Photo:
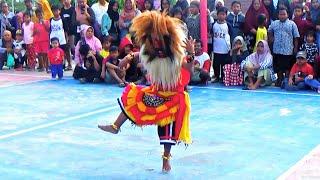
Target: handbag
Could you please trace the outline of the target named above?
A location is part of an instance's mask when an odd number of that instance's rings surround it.
[[[10,53],[8,53],[7,56],[7,67],[12,68],[14,67],[15,63],[13,55]]]

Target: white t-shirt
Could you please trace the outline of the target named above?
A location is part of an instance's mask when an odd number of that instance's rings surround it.
[[[202,55],[198,56],[194,56],[194,59],[196,63],[197,61],[200,65],[200,68],[203,68],[203,66],[206,60],[210,60],[210,59],[209,55],[205,52],[203,52]]]
[[[97,21],[100,26],[102,22],[102,16],[107,12],[108,8],[108,2],[105,2],[107,3],[103,6],[98,2],[94,4],[91,7],[95,14],[96,21]]]
[[[220,24],[217,22],[218,23],[214,23],[212,31],[213,31],[213,52],[215,53],[224,54],[228,54],[228,51],[229,53],[231,47],[229,31],[227,23]]]
[[[59,43],[60,45],[64,45],[66,44],[65,31],[64,31],[62,19],[61,18],[58,20],[51,19],[50,24],[51,29],[50,36],[50,41],[51,39],[51,38],[56,37],[59,39]]]

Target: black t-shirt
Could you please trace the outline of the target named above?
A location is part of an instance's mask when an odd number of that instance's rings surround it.
[[[63,20],[63,22],[66,26],[66,28],[64,30],[70,35],[74,35],[76,34],[75,17],[75,9],[73,6],[68,9],[65,9],[64,6],[61,10],[61,13],[60,14]]]

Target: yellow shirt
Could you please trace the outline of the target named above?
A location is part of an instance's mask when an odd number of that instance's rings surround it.
[[[104,58],[108,57],[109,55],[109,51],[107,51],[103,49],[100,51],[100,55]]]
[[[260,28],[262,27],[258,27],[256,34],[256,42],[254,48],[254,52],[256,52],[256,48],[257,44],[260,40],[265,40],[269,39],[267,37],[267,31],[266,27]]]

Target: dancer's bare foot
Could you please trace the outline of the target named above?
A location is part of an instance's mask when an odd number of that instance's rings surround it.
[[[171,168],[170,161],[170,155],[166,156],[163,156],[163,163],[162,172],[166,173],[170,172]]]
[[[114,125],[108,125],[102,126],[104,125],[98,125],[98,129],[99,128],[104,131],[115,134],[117,134],[119,131],[118,127]]]

